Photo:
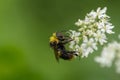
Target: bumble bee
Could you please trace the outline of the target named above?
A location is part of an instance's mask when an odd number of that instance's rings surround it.
[[[77,51],[72,51],[66,50],[65,45],[66,44],[73,40],[74,39],[72,39],[69,37],[64,35],[60,32],[57,32],[53,33],[53,34],[50,38],[50,46],[54,51],[55,57],[58,62],[59,62],[59,58],[66,60],[70,60],[74,57],[79,55],[75,52]]]

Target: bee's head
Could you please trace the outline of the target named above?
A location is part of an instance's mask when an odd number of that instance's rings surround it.
[[[56,35],[56,33],[52,33],[54,34],[50,37],[50,43],[58,43],[59,41]]]

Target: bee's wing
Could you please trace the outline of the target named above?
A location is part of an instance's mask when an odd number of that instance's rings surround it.
[[[54,50],[55,57],[57,61],[58,63],[59,61],[59,57],[58,52],[55,48]]]

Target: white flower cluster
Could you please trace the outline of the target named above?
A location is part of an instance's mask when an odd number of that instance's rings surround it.
[[[116,70],[117,73],[120,73],[120,43],[116,41],[115,41],[111,43],[110,43],[105,47],[104,47],[102,52],[101,55],[102,56],[99,56],[95,57],[95,60],[98,64],[99,62],[101,66],[104,67],[111,67],[113,63],[114,62],[115,62]]]
[[[73,30],[71,30],[69,31],[70,35],[70,37],[74,40],[70,42],[70,44],[69,48],[78,52],[81,56],[82,57],[87,57],[89,53],[93,53],[94,50],[98,50],[97,49],[98,42],[101,46],[102,45],[107,42],[107,39],[106,34],[111,34],[115,33],[111,30],[115,27],[111,24],[113,23],[108,22],[110,21],[110,18],[107,14],[106,16],[106,12],[107,8],[106,7],[102,9],[100,8],[98,8],[97,11],[92,10],[91,12],[86,15],[84,20],[80,20],[80,18],[75,24],[78,28],[78,30],[77,31]]]

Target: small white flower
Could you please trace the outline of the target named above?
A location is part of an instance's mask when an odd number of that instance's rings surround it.
[[[104,26],[105,26],[104,22],[99,22],[95,24],[99,27],[97,28],[103,32],[105,32]]]
[[[77,31],[70,30],[71,34],[71,38],[77,43],[79,43],[79,40],[80,32],[75,32]]]
[[[115,33],[111,30],[115,27],[111,25],[113,24],[109,23],[106,23],[106,25],[105,29],[106,33],[111,34]]]
[[[75,41],[71,41],[69,47],[70,49],[74,49]]]
[[[97,47],[95,42],[93,38],[89,39],[88,41],[88,39],[84,40],[85,41],[81,44],[81,48],[82,47],[84,51],[82,55],[83,58],[84,56],[87,57],[89,53],[91,53],[95,50],[93,49],[97,50]]]
[[[85,20],[90,18],[95,19],[97,17],[97,13],[93,10],[89,13],[88,13],[86,18],[85,19]]]
[[[102,45],[105,43],[107,43],[107,40],[105,39],[107,39],[105,34],[103,33],[99,30],[98,29],[97,33],[94,33],[95,40],[97,41]]]
[[[91,30],[86,30],[86,34],[90,36],[91,36],[95,33]]]
[[[97,23],[99,29],[103,32],[105,32],[109,34],[113,34],[114,32],[111,30],[115,27],[110,23],[106,22],[107,23],[103,22],[98,22],[100,23]]]
[[[77,32],[73,30],[71,30],[69,31],[70,37],[74,40],[70,42],[70,44],[69,48],[72,48],[70,49],[74,48],[74,45],[79,43],[79,40],[80,32]]]
[[[83,58],[84,57],[88,57],[88,56],[90,52],[90,50],[87,50],[82,48],[82,53],[81,57]]]
[[[81,49],[79,45],[75,45],[75,50],[78,55],[81,53]]]
[[[83,23],[83,21],[79,19],[78,20],[75,24],[77,26],[81,26]]]
[[[97,12],[98,19],[101,19],[107,17],[106,13],[107,7],[105,7],[101,10],[100,6],[99,9],[98,7],[96,14]]]
[[[77,32],[73,30],[70,30],[70,35],[73,40],[74,38],[74,42],[75,40],[78,44],[79,40],[80,32]]]

